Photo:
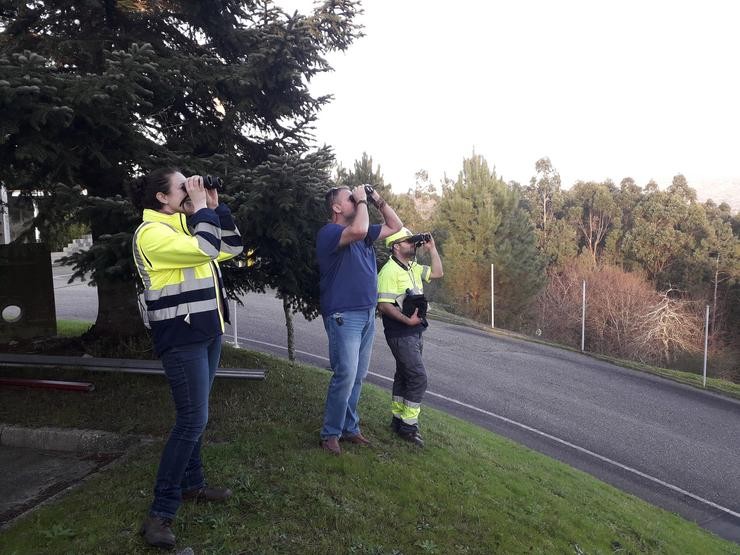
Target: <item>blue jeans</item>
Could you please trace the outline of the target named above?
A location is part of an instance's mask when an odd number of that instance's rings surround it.
[[[216,369],[219,363],[221,351],[221,335],[208,341],[173,347],[164,352],[161,357],[166,376],[169,382],[176,409],[176,421],[161,457],[154,490],[154,501],[150,509],[150,515],[173,519],[181,502],[182,493],[203,487],[205,482],[200,454],[202,435],[208,420],[208,400]]]
[[[375,307],[364,310],[335,313],[323,319],[329,342],[330,363],[333,374],[328,387],[323,426],[320,435],[322,439],[333,437],[356,435],[360,433],[357,407],[363,382],[368,370],[375,331]]]

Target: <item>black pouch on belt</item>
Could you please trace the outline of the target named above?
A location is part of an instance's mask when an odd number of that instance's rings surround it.
[[[417,315],[422,319],[422,323],[426,328],[428,325],[426,315],[428,306],[428,302],[424,294],[414,294],[408,288],[406,295],[403,301],[403,305],[401,309],[403,314],[409,317],[418,309]]]

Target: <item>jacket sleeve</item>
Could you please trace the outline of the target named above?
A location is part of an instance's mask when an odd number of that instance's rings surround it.
[[[189,223],[194,228],[194,236],[189,236],[177,232],[166,225],[160,224],[145,225],[140,232],[136,242],[146,262],[152,269],[157,270],[184,268],[206,263],[217,258],[220,254],[221,242],[221,230],[215,211],[208,209],[201,209],[192,216]]]
[[[230,259],[240,254],[244,250],[240,233],[236,226],[230,210],[226,204],[219,204],[215,211],[219,219],[219,223],[221,230],[221,240],[220,251],[217,260],[222,261]]]
[[[396,303],[396,298],[398,294],[394,277],[390,271],[384,271],[386,267],[384,266],[381,270],[378,276],[378,294],[377,303]]]

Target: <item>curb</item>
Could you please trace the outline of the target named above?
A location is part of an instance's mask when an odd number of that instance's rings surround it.
[[[109,432],[97,430],[51,428],[52,427],[30,428],[0,423],[0,446],[27,448],[46,450],[84,453],[97,452],[115,452],[124,450],[133,443],[133,438],[122,436]]]

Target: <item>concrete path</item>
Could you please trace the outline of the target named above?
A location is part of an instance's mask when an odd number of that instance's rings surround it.
[[[100,466],[100,462],[87,456],[75,453],[46,451],[24,448],[0,446],[0,467],[7,471],[0,473],[0,527],[18,515],[30,509],[40,502],[65,489],[96,470]]]
[[[123,455],[125,451],[140,442],[141,438],[120,435],[98,430],[48,428],[30,428],[0,423],[0,475],[0,529],[17,517],[33,509],[45,501],[62,492]]]

